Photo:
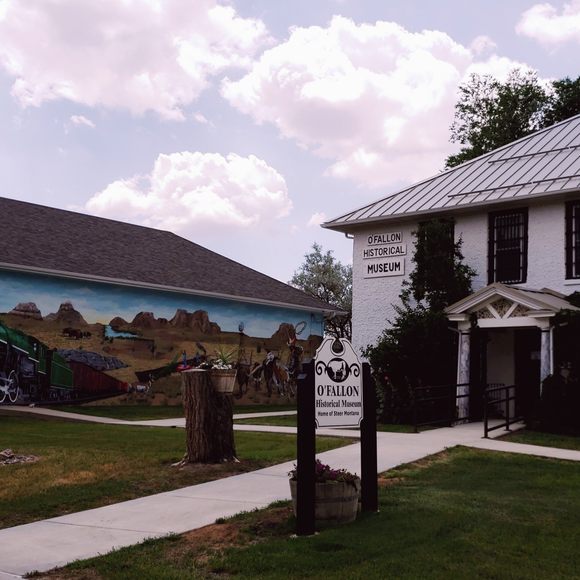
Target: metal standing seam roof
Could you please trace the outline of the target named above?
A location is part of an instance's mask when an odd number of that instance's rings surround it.
[[[326,228],[346,231],[350,226],[366,222],[379,221],[413,215],[449,211],[476,205],[485,205],[512,201],[533,196],[546,196],[580,189],[580,114],[550,127],[538,131],[511,143],[367,205],[322,224]]]
[[[0,232],[0,268],[59,275],[75,278],[133,285],[139,287],[189,292],[257,303],[267,303],[301,309],[336,313],[337,308],[288,285],[169,232],[0,197],[0,214],[2,221]]]

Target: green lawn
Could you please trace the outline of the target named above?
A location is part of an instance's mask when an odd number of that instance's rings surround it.
[[[7,527],[178,488],[294,459],[296,455],[296,440],[294,435],[237,432],[235,436],[237,452],[242,463],[214,465],[195,470],[171,468],[171,464],[180,460],[185,452],[185,434],[182,429],[152,428],[104,425],[0,415],[0,449],[10,448],[20,454],[41,456],[41,460],[36,463],[0,467],[0,528]],[[319,451],[335,448],[352,442],[335,438],[316,438]]]
[[[289,416],[278,416],[258,418],[243,419],[239,419],[234,422],[237,424],[265,425],[280,426],[284,426],[297,427],[297,415],[291,415]],[[414,429],[413,426],[407,425],[381,424],[377,424],[377,431],[388,432],[413,433]]]
[[[61,406],[48,407],[59,411],[84,414],[94,416],[98,416],[124,420],[133,420],[137,421],[158,419],[175,418],[179,418],[184,416],[183,406],[159,406],[137,405],[123,405],[109,406],[99,405],[87,406],[63,405]],[[234,413],[250,413],[279,411],[296,410],[296,406],[270,405],[243,405],[234,407]]]
[[[527,430],[520,430],[513,433],[503,436],[501,440],[517,443],[523,443],[533,445],[575,450],[580,450],[580,437],[553,434]]]
[[[315,578],[360,579],[483,579],[542,580],[580,577],[579,525],[580,515],[580,464],[525,456],[456,448],[443,454],[388,473],[389,482],[380,491],[380,513],[366,514],[351,525],[330,529],[310,538],[290,538],[294,525],[288,509],[280,506],[242,516],[180,536],[154,541],[75,564],[55,573],[57,578],[148,579],[180,579],[236,576],[240,578],[283,579]]]

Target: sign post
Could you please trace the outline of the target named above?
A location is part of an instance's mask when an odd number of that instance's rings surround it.
[[[303,365],[303,373],[297,377],[297,429],[298,433],[297,440],[297,504],[296,508],[297,522],[296,532],[298,536],[307,535],[313,535],[315,530],[315,441],[314,366],[313,361]]]
[[[363,511],[378,511],[376,420],[376,395],[368,363],[361,364],[349,340],[326,337],[317,351],[314,361],[304,365],[303,372],[298,378],[297,400],[298,406],[297,469],[297,535],[312,535],[315,531],[315,427],[361,427],[361,501]]]
[[[362,511],[370,511],[374,512],[378,511],[378,492],[377,469],[376,406],[376,395],[374,383],[371,376],[370,365],[367,363],[363,363],[363,379],[364,405],[363,409],[364,417],[361,426],[361,505]]]

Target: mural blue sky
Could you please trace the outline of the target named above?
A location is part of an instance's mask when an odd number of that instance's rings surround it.
[[[320,230],[318,223],[439,171],[454,148],[447,140],[459,83],[473,71],[503,77],[514,66],[532,67],[545,79],[578,76],[577,56],[580,43],[580,0],[537,2],[530,0],[407,0],[403,3],[378,0],[231,0],[98,0],[0,0],[0,195],[170,230],[286,282],[315,240],[346,262],[351,258],[351,242],[337,234]]]
[[[305,339],[311,334],[322,336],[322,316],[288,309],[267,307],[224,300],[164,292],[156,292],[95,283],[79,283],[67,280],[26,274],[4,272],[2,278],[3,293],[0,297],[0,312],[8,312],[20,302],[34,302],[44,316],[57,312],[62,301],[70,301],[88,323],[107,323],[116,316],[120,316],[130,323],[138,312],[153,312],[156,317],[171,319],[178,308],[190,311],[204,310],[208,313],[210,320],[217,323],[222,331],[237,332],[240,322],[244,322],[244,331],[248,336],[266,338],[271,337],[283,321],[295,325],[301,322],[307,323],[299,338]]]

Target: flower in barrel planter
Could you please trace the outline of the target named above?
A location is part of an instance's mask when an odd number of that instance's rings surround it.
[[[321,524],[331,524],[346,523],[354,521],[357,515],[360,492],[360,477],[344,469],[334,469],[317,459],[315,466],[315,520]],[[289,472],[292,500],[295,514],[296,514],[297,482],[297,470],[296,466]]]
[[[207,365],[210,371],[212,383],[216,391],[225,394],[229,394],[233,393],[234,389],[237,370],[235,368],[234,356],[237,350],[227,351],[224,347],[220,346],[215,352],[215,356],[208,361]]]

